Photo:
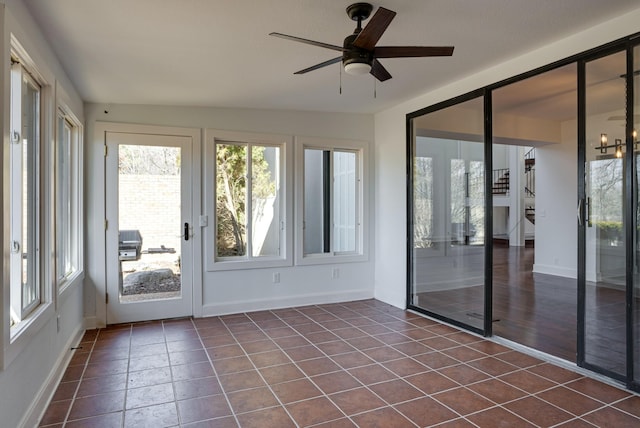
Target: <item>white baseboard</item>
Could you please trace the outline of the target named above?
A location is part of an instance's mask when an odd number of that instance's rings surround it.
[[[98,323],[96,315],[91,317],[85,317],[84,320],[84,326],[85,330],[93,330],[98,328]]]
[[[202,316],[205,317],[231,314],[264,310],[271,310],[291,307],[333,303],[370,299],[374,297],[373,290],[368,289],[366,290],[353,290],[336,293],[320,293],[297,296],[283,297],[265,299],[247,300],[228,302],[217,304],[204,304],[202,311]]]
[[[576,269],[563,267],[559,266],[538,264],[534,264],[533,268],[533,272],[536,273],[546,274],[574,279],[577,279],[577,273]]]
[[[24,416],[18,427],[25,428],[37,427],[47,408],[57,388],[74,353],[68,351],[73,347],[80,343],[85,331],[84,325],[79,325],[76,330],[70,337],[58,358],[49,375]]]

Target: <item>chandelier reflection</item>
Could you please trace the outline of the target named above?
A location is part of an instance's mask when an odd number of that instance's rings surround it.
[[[605,133],[600,133],[600,143],[599,147],[594,148],[600,151],[601,154],[607,154],[610,148],[614,149],[614,153],[616,158],[622,158],[625,150],[625,146],[623,144],[622,139],[614,139],[614,144],[609,144],[608,139],[608,135]],[[634,145],[634,151],[638,151],[637,131],[634,129],[632,132],[633,141]]]

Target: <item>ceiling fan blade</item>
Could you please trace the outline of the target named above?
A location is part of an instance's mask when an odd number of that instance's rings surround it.
[[[377,59],[373,61],[372,66],[370,73],[371,74],[380,81],[383,82],[391,78],[392,77],[390,74],[382,64],[381,64]]]
[[[421,57],[444,56],[452,56],[454,48],[453,46],[384,46],[374,48],[374,57],[379,58],[389,58],[412,57]]]
[[[304,74],[308,72],[316,70],[321,68],[327,66],[340,62],[342,59],[341,55],[340,57],[334,58],[307,68],[296,72],[293,74]]]
[[[325,43],[311,40],[285,34],[274,32],[268,34],[269,35],[289,40],[307,44],[311,45],[325,48],[342,52],[344,49],[343,47],[335,45]]]
[[[380,6],[376,12],[365,27],[356,38],[353,43],[354,46],[363,49],[372,50],[387,28],[397,13]]]

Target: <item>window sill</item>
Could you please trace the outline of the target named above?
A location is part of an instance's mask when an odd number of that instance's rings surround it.
[[[240,270],[249,269],[258,269],[271,268],[288,267],[292,266],[292,262],[287,259],[268,259],[266,260],[231,260],[209,261],[207,267],[207,271],[211,272],[220,271]]]
[[[365,254],[313,254],[309,255],[303,255],[296,259],[296,264],[301,266],[308,265],[337,264],[335,263],[355,263],[368,261],[368,256]]]

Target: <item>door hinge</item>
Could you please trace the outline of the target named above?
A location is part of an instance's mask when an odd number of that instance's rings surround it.
[[[108,146],[106,145],[104,145],[104,156],[106,157],[108,154]]]
[[[105,230],[108,230],[108,220],[106,219],[105,218],[104,225]]]
[[[109,304],[109,295],[107,292],[105,295],[105,304]]]

